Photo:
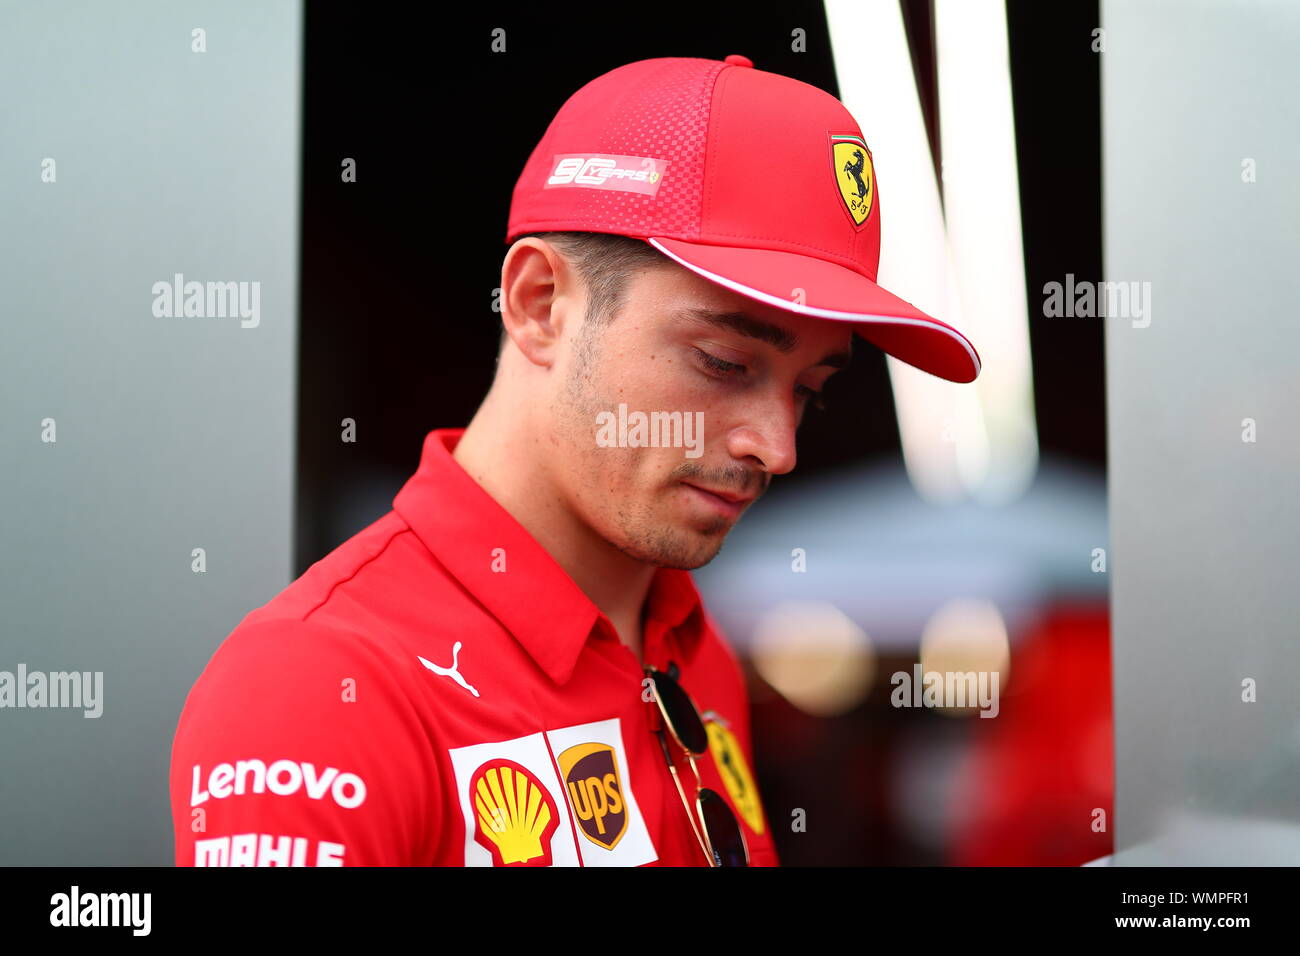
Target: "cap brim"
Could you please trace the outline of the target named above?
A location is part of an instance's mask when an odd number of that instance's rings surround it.
[[[972,382],[980,374],[981,362],[973,344],[956,329],[928,315],[849,268],[809,256],[780,251],[704,244],[651,236],[645,240],[672,259],[705,278],[738,293],[792,313],[851,323],[858,335],[899,360],[946,380],[962,383]],[[796,289],[803,289],[803,302],[794,302],[790,297]]]

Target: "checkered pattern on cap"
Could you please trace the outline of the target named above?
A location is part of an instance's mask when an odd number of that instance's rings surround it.
[[[698,239],[710,107],[717,76],[728,64],[703,58],[659,58],[627,64],[591,81],[572,95],[560,109],[530,157],[515,187],[506,244],[522,235],[554,228],[631,235],[673,235],[685,239]],[[555,142],[564,142],[566,153],[581,149],[589,152],[654,157],[667,161],[667,172],[657,197],[615,190],[545,190],[541,188],[552,169]],[[576,128],[590,133],[576,136]]]

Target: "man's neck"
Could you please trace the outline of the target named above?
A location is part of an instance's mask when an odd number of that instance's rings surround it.
[[[520,433],[518,418],[499,415],[490,395],[465,431],[452,454],[454,459],[540,544],[608,618],[624,644],[642,661],[643,611],[656,568],[632,558],[615,548],[573,514],[545,480],[538,484],[538,477],[549,474],[543,463],[534,459],[542,445]]]

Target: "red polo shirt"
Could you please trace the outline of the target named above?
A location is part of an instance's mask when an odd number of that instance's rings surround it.
[[[178,865],[707,865],[652,728],[653,706],[642,699],[642,667],[609,622],[557,563],[450,455],[464,429],[441,429],[427,435],[419,469],[394,499],[392,511],[335,549],[269,603],[250,613],[219,647],[187,697],[173,744],[170,784]],[[645,661],[665,671],[672,664],[705,720],[711,752],[696,760],[704,785],[723,795],[740,820],[754,865],[779,865],[754,779],[747,696],[739,664],[704,608],[688,572],[658,568],[649,594],[643,644]],[[695,777],[682,760],[683,784],[693,804]]]

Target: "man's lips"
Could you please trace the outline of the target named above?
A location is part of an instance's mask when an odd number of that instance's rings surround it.
[[[747,504],[753,500],[755,496],[743,496],[725,490],[715,489],[686,482],[692,486],[721,498],[726,501],[736,504]]]
[[[682,483],[701,494],[706,502],[713,504],[717,509],[734,517],[739,515],[757,496],[751,495],[740,495],[726,490],[709,488],[687,482]]]

